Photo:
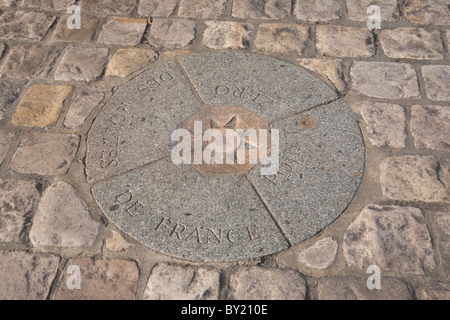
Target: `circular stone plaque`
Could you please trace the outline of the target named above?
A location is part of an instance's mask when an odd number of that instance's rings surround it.
[[[359,186],[364,168],[365,149],[360,129],[349,108],[328,85],[302,68],[276,59],[253,54],[233,53],[206,53],[166,61],[140,74],[117,90],[96,119],[88,135],[87,172],[93,195],[101,209],[110,220],[125,233],[154,250],[176,257],[197,261],[233,261],[263,256],[284,250],[316,234],[332,222],[347,208]],[[202,123],[201,135],[211,128],[221,132],[254,129],[256,133],[266,131],[271,137],[276,130],[279,136],[279,169],[276,175],[261,175],[262,163],[226,164],[227,153],[236,151],[233,145],[225,147],[224,164],[174,164],[171,155],[178,142],[170,139],[177,128],[193,134],[195,121]],[[244,157],[247,161],[252,153],[267,148],[273,160],[277,154],[272,145],[262,147],[244,138],[237,143],[243,143],[249,148]]]

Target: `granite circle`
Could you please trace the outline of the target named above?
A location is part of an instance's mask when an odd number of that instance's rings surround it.
[[[138,75],[116,90],[97,117],[88,135],[86,171],[93,195],[104,214],[122,231],[152,249],[174,257],[205,262],[236,261],[260,257],[282,251],[315,235],[339,217],[353,199],[361,182],[364,169],[365,149],[359,125],[351,110],[325,82],[302,68],[274,58],[253,54],[228,52],[195,54],[162,62]],[[195,115],[214,115],[221,127],[233,121],[233,112],[241,114],[247,127],[254,123],[256,127],[278,129],[280,134],[280,169],[276,176],[260,176],[261,163],[237,172],[224,170],[219,175],[207,174],[188,164],[176,165],[171,161],[171,152],[176,143],[171,141],[172,132]],[[221,106],[224,111],[222,115],[217,111]]]

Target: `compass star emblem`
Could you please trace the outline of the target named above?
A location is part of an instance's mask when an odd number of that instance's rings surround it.
[[[220,132],[225,140],[230,131],[234,132],[234,143],[226,143],[226,141],[203,141],[203,151],[207,147],[216,150],[215,148],[223,148],[223,164],[214,163],[216,159],[213,153],[211,159],[204,159],[204,163],[199,165],[193,165],[197,170],[206,175],[217,175],[244,174],[256,165],[260,161],[259,156],[259,149],[260,145],[259,136],[259,132],[262,128],[268,131],[269,127],[268,123],[245,108],[238,106],[231,107],[209,107],[202,109],[182,123],[179,127],[186,129],[194,134],[194,123],[202,122],[202,135],[209,130],[216,130]],[[238,156],[238,150],[245,150],[245,162],[239,165]],[[257,139],[252,139],[244,133],[251,132],[248,130],[253,130]],[[265,145],[270,153],[270,135],[268,135]],[[249,159],[257,159],[256,163],[251,164]]]

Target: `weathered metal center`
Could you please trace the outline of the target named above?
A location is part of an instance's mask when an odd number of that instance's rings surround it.
[[[263,256],[284,250],[318,233],[337,218],[347,207],[358,189],[364,168],[364,144],[357,121],[353,119],[351,110],[326,83],[300,67],[275,59],[253,54],[233,53],[206,53],[166,61],[140,74],[117,90],[98,116],[88,136],[88,150],[86,170],[93,194],[103,212],[118,228],[138,241],[157,251],[173,256],[198,261],[235,261]],[[280,130],[280,167],[277,175],[261,176],[261,164],[227,164],[175,165],[170,157],[176,142],[170,140],[173,131],[181,127],[193,133],[194,121],[202,121],[202,133],[212,128],[224,132],[228,129]],[[259,150],[260,144],[253,145],[247,140],[237,142],[246,144],[246,159]],[[224,146],[225,158],[237,148]]]

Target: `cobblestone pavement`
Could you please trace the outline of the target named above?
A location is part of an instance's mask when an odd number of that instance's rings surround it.
[[[450,12],[448,0],[261,0],[80,0],[0,0],[0,299],[378,299],[450,299]],[[88,131],[104,104],[118,86],[161,60],[197,53],[219,51],[251,52],[277,58],[305,68],[330,85],[358,116],[366,147],[366,164],[361,186],[352,202],[340,217],[317,235],[280,253],[247,261],[216,263],[202,263],[173,258],[151,250],[120,231],[102,212],[93,197],[85,172]],[[367,7],[373,3],[381,8],[381,30],[369,30]],[[67,28],[68,8],[73,3],[81,8],[81,30]],[[370,290],[366,282],[373,273],[366,270],[374,264],[381,270],[381,289]],[[81,289],[76,288],[76,273],[81,273]]]

